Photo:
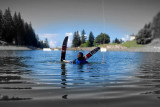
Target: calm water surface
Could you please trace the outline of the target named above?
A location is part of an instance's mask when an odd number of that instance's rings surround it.
[[[151,99],[155,101],[160,99],[160,53],[145,53],[123,52],[106,52],[104,53],[98,52],[92,57],[88,60],[89,64],[82,65],[78,65],[67,63],[60,63],[60,55],[61,51],[53,51],[49,52],[41,51],[1,51],[0,54],[0,90],[4,90],[15,89],[19,87],[19,89],[22,88],[22,85],[26,87],[30,85],[31,87],[27,89],[73,89],[71,90],[84,89],[89,90],[89,95],[95,98],[105,98],[109,99],[114,98],[122,98],[132,96],[132,97],[137,95],[142,97],[145,99],[146,97]],[[66,59],[71,61],[76,58],[78,52],[72,51],[67,51]],[[83,50],[84,54],[89,53]],[[0,94],[4,94],[1,91]]]

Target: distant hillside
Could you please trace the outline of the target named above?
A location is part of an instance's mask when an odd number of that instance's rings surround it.
[[[152,40],[159,38],[160,38],[160,11],[153,19],[151,23],[150,21],[150,23],[145,25],[144,28],[141,29],[138,33],[136,37],[136,42],[139,44],[147,44],[152,42]]]

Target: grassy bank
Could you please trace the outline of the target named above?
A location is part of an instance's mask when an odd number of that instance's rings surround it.
[[[129,48],[142,47],[144,46],[142,45],[137,44],[135,40],[133,41],[127,41],[121,44],[121,45],[126,47]]]
[[[143,48],[146,46],[142,45],[139,45],[135,42],[137,41],[128,41],[121,44],[114,43],[106,44],[102,44],[97,46],[101,47],[107,48],[107,51],[136,51],[140,52],[142,49]],[[85,50],[86,51],[90,51],[97,47],[96,45],[96,47],[68,47],[67,50],[81,51]],[[53,50],[56,49],[61,50],[61,48],[53,48]],[[146,49],[145,47],[145,52],[146,50]]]
[[[141,45],[137,44],[135,40],[133,41],[127,41],[121,44],[113,43],[108,44],[104,44],[98,45],[101,47],[110,46],[114,46],[118,45],[122,47],[133,48],[143,47],[143,45]]]

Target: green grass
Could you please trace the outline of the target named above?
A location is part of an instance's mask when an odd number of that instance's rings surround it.
[[[114,43],[111,43],[107,44],[101,44],[98,46],[102,47],[106,45],[119,45],[121,44]]]
[[[142,45],[137,44],[135,40],[133,41],[127,41],[121,44],[114,43],[106,44],[102,44],[98,46],[102,47],[106,45],[119,45],[129,48],[140,47],[144,46]]]
[[[133,41],[127,41],[121,44],[121,45],[126,47],[129,48],[138,47],[142,47],[144,45],[141,45],[137,44],[135,40]]]

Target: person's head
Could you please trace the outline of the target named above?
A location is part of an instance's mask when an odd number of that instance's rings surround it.
[[[83,53],[81,52],[79,52],[77,56],[78,61],[79,60],[83,60]]]

